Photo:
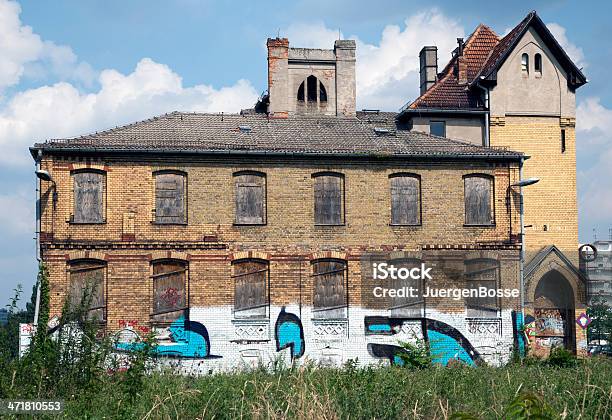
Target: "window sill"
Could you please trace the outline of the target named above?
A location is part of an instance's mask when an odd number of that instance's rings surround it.
[[[314,226],[317,227],[345,227],[346,225],[345,223],[337,224],[316,224],[315,222]]]
[[[392,227],[422,227],[422,224],[396,224],[390,223],[389,226]]]
[[[167,223],[152,221],[151,223],[152,225],[161,226],[187,226],[188,224],[187,222],[175,223]]]
[[[495,228],[496,226],[496,224],[463,224],[464,227],[471,228]]]
[[[69,220],[68,220],[65,222],[71,225],[103,225],[107,223],[107,221],[106,220],[99,222],[77,222]]]
[[[234,221],[233,226],[240,227],[253,227],[262,226],[266,226],[267,224],[266,222],[262,223],[241,223],[235,222]]]

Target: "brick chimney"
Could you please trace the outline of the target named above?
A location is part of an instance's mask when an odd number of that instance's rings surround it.
[[[437,61],[437,46],[424,46],[419,54],[420,66],[420,93],[421,95],[436,83],[438,70]]]
[[[464,52],[464,42],[463,38],[457,38],[458,45],[457,52],[457,78],[459,84],[467,84],[468,80],[467,79],[467,63],[465,59]]]
[[[268,84],[269,104],[268,111],[271,117],[280,118],[287,118],[289,106],[288,101],[289,97],[288,92],[288,66],[289,42],[287,38],[268,38],[267,42],[268,56]]]

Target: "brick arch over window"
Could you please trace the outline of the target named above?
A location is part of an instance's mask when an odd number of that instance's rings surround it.
[[[88,258],[89,259],[77,259],[68,261],[67,269],[68,277],[68,290],[67,294],[69,306],[72,311],[80,312],[84,310],[84,315],[89,319],[101,322],[106,321],[107,271],[107,265],[106,261]]]
[[[152,299],[151,310],[151,320],[153,324],[168,324],[186,314],[189,304],[189,285],[188,262],[184,260],[170,259],[151,260]]]

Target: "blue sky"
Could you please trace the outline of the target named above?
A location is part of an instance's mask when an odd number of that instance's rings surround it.
[[[266,62],[265,39],[276,35],[287,36],[294,46],[330,48],[340,32],[343,37],[358,39],[358,107],[395,110],[418,94],[417,54],[423,44],[438,44],[441,67],[447,60],[458,36],[467,36],[479,22],[485,23],[502,35],[519,22],[530,10],[535,9],[591,81],[578,91],[578,179],[581,241],[591,241],[595,228],[599,238],[607,238],[612,222],[612,137],[612,85],[607,82],[612,62],[609,22],[612,6],[607,1],[591,2],[585,8],[568,1],[504,2],[494,5],[489,1],[432,1],[428,3],[411,1],[313,1],[221,2],[202,0],[61,1],[45,2],[0,0],[0,148],[0,281],[0,302],[6,302],[16,284],[23,283],[27,298],[35,278],[34,213],[35,178],[27,147],[37,140],[83,134],[174,110],[211,111],[234,111],[250,106],[266,86]]]

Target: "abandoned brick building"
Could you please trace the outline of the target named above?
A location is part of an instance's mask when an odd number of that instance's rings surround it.
[[[268,363],[278,357],[338,364],[356,358],[360,363],[397,362],[398,342],[420,337],[428,340],[437,360],[443,364],[454,358],[471,364],[480,361],[503,363],[514,348],[528,345],[521,329],[525,315],[534,317],[532,345],[560,338],[563,345],[582,352],[584,335],[574,327],[574,313],[583,306],[583,279],[575,269],[577,241],[574,123],[574,90],[586,81],[534,12],[503,38],[481,24],[465,42],[460,41],[447,66],[438,74],[436,47],[425,47],[421,53],[421,96],[399,112],[356,111],[355,41],[337,40],[332,50],[290,48],[288,39],[268,39],[268,91],[252,109],[236,114],[172,113],[86,136],[37,143],[30,149],[40,171],[40,249],[51,278],[51,316],[58,316],[65,300],[79,301],[82,291],[92,285],[91,316],[109,333],[120,337],[119,349],[130,351],[135,337],[154,328],[159,340],[158,352],[204,370]],[[526,309],[518,297],[484,298],[399,297],[378,299],[371,294],[370,263],[377,258],[410,268],[426,262],[433,269],[429,287],[519,288],[524,273]],[[521,265],[520,182],[528,175],[542,179],[525,197],[527,261]],[[558,324],[539,323],[548,313]]]

